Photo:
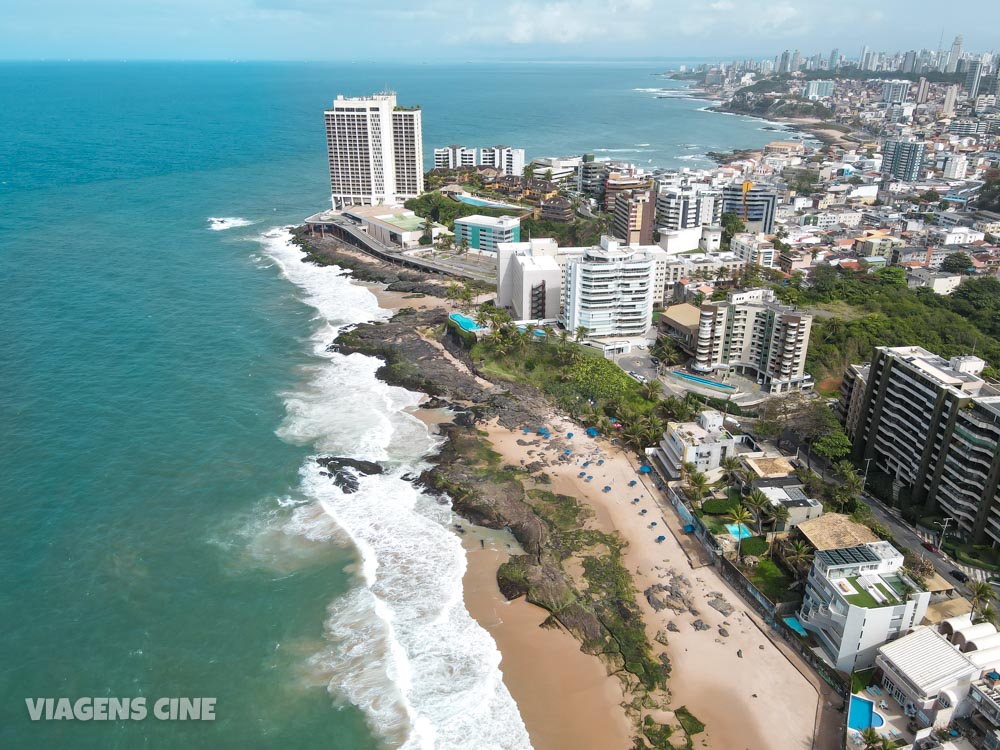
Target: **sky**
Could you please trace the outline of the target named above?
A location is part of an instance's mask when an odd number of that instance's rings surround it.
[[[937,47],[942,33],[946,49],[956,34],[963,34],[966,51],[1000,50],[1000,1],[967,0],[959,5],[961,13],[944,12],[938,0],[456,0],[31,0],[0,3],[0,59],[371,60],[424,62],[486,60],[707,58],[770,57],[797,46],[805,56],[838,47],[845,56],[856,57],[862,46],[888,51]]]

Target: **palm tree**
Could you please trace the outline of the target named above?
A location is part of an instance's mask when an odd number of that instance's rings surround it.
[[[686,481],[693,502],[698,504],[699,510],[702,506],[702,499],[709,486],[708,480],[703,473],[695,470],[688,473]]]
[[[801,575],[803,566],[811,561],[813,557],[813,553],[807,544],[803,541],[796,541],[791,544],[785,553],[785,560]]]
[[[658,380],[650,380],[642,385],[641,391],[644,398],[650,401],[656,401],[662,391],[662,383]]]
[[[749,494],[743,501],[743,505],[753,513],[757,527],[757,533],[762,535],[765,512],[770,509],[771,505],[769,498],[760,490],[755,488],[751,490]]]
[[[589,329],[585,326],[578,326],[575,330],[575,339],[578,343],[589,334]]]
[[[743,535],[742,530],[753,517],[750,511],[746,507],[738,506],[730,510],[728,516],[728,520],[737,526],[738,533],[737,536],[737,562],[741,557],[741,546]]]
[[[564,329],[559,332],[559,343],[564,346],[568,345],[568,341],[570,336],[570,332]]]
[[[982,618],[986,610],[996,599],[996,595],[991,585],[984,581],[976,581],[969,584],[970,600],[972,606],[973,618],[976,619],[977,614]]]
[[[480,327],[486,327],[491,321],[490,316],[484,308],[481,308],[476,311],[475,320],[476,324]]]
[[[769,516],[772,527],[769,536],[768,554],[769,558],[773,557],[774,541],[774,537],[780,524],[784,528],[790,517],[790,513],[787,507],[780,503],[776,505],[772,505],[769,512]]]
[[[723,470],[723,477],[726,483],[730,485],[736,484],[740,479],[740,471],[742,467],[741,461],[735,456],[726,456],[720,460],[720,466]]]

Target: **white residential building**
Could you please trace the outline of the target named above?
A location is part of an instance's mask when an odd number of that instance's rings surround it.
[[[930,594],[902,572],[904,556],[887,542],[874,542],[853,547],[816,551],[807,581],[803,603],[798,618],[805,629],[815,635],[826,655],[835,668],[846,673],[873,666],[879,647],[920,623],[928,606]]]
[[[812,316],[796,312],[793,308],[778,304],[769,288],[730,293],[725,301],[703,303],[700,309],[700,318],[692,369],[706,374],[732,370],[754,378],[764,391],[775,393],[812,388],[812,378],[805,373],[805,362],[811,328]]]
[[[515,243],[520,242],[520,218],[513,216],[492,217],[481,215],[471,215],[462,218],[456,219],[454,223],[454,245],[459,246],[467,245],[470,249],[493,253],[497,252],[497,246],[501,243]]]
[[[680,230],[716,224],[721,220],[721,195],[719,191],[706,185],[694,185],[684,183],[680,185],[660,184],[656,199],[656,226],[671,230]]]
[[[484,147],[480,149],[480,165],[493,167],[499,170],[504,174],[509,175],[521,176],[524,172],[525,160],[525,153],[524,149],[513,148],[509,146],[499,145],[492,147]]]
[[[424,192],[421,112],[419,108],[398,107],[395,92],[383,92],[372,96],[349,98],[338,95],[330,110],[324,111],[331,184],[331,198],[335,208],[354,205],[397,204]]]
[[[943,175],[945,179],[965,180],[967,174],[968,164],[967,157],[963,154],[950,154],[946,159],[944,164]]]
[[[944,636],[931,627],[919,627],[912,632],[878,648],[875,664],[882,674],[881,687],[890,695],[923,727],[947,725],[956,712],[965,713],[959,706],[970,697],[970,689],[974,681],[978,680],[982,670],[968,655],[961,652]]]
[[[465,167],[476,167],[476,149],[457,145],[434,149],[434,167],[445,169],[457,169]]]
[[[964,278],[962,275],[943,272],[937,272],[923,268],[912,268],[907,271],[907,286],[912,289],[921,288],[929,288],[938,295],[949,295],[961,284]]]
[[[962,226],[934,228],[928,232],[931,239],[935,244],[944,245],[968,244],[980,241],[985,238],[985,233],[981,231],[968,227]]]
[[[732,236],[730,248],[734,253],[749,265],[755,265],[766,268],[777,268],[780,255],[780,251],[775,248],[772,242],[768,240],[766,235],[762,234],[740,233]]]
[[[643,337],[651,326],[654,304],[662,300],[662,291],[657,295],[657,266],[661,264],[665,278],[666,254],[658,247],[639,248],[626,246],[608,237],[602,237],[600,246],[586,249],[582,255],[568,258],[566,265],[563,315],[565,328],[572,331],[583,326],[592,337]]]
[[[736,438],[725,429],[723,413],[713,410],[705,410],[698,414],[695,422],[669,422],[660,444],[649,453],[663,474],[670,479],[680,479],[685,464],[694,464],[699,472],[705,473],[719,467],[723,458],[735,454]]]

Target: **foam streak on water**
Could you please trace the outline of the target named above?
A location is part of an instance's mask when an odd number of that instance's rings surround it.
[[[452,510],[416,489],[403,475],[426,467],[425,456],[436,447],[436,438],[407,411],[421,396],[383,383],[374,376],[381,362],[369,357],[327,352],[327,347],[342,326],[389,317],[368,290],[352,284],[342,270],[303,263],[286,230],[273,230],[261,238],[266,252],[302,291],[304,301],[317,310],[317,329],[311,343],[318,362],[307,374],[306,386],[286,396],[287,415],[278,435],[291,442],[316,446],[317,452],[381,461],[386,473],[361,478],[359,492],[345,495],[311,459],[303,466],[301,492],[348,533],[361,559],[359,587],[329,605],[326,627],[330,648],[312,657],[311,669],[326,676],[332,694],[363,709],[373,728],[391,744],[410,750],[444,750],[474,747],[519,750],[530,747],[526,729],[499,671],[500,655],[491,637],[467,613],[461,592],[467,558],[457,537],[447,529]]]

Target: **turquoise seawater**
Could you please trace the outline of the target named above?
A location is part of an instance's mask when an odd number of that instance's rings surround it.
[[[338,326],[380,316],[371,296],[334,270],[303,267],[276,228],[296,222],[327,202],[322,110],[332,97],[395,87],[402,103],[423,105],[425,149],[450,143],[511,143],[538,155],[609,149],[606,155],[677,167],[707,150],[761,145],[774,137],[757,121],[702,112],[702,101],[660,98],[645,89],[673,86],[651,76],[661,65],[467,65],[446,67],[307,64],[3,64],[0,69],[0,585],[0,748],[228,748],[525,747],[522,725],[499,679],[495,649],[454,597],[465,557],[447,528],[447,511],[401,479],[435,443],[406,411],[416,397],[373,380],[376,362],[324,352]],[[217,697],[215,722],[29,722],[25,697],[138,696]],[[386,475],[365,479],[358,494],[344,497],[319,475],[310,459],[317,451],[374,458],[387,465]],[[430,639],[427,618],[443,622],[449,638]],[[242,218],[215,232],[210,217]]]

